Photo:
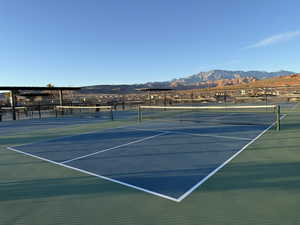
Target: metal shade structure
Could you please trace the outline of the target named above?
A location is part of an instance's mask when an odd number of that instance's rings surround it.
[[[11,95],[11,99],[10,99],[13,116],[13,120],[16,120],[16,113],[17,99],[16,97],[19,91],[59,91],[60,103],[60,105],[63,105],[63,91],[79,90],[82,88],[78,87],[49,87],[31,86],[0,86],[0,90],[6,91],[10,91]]]

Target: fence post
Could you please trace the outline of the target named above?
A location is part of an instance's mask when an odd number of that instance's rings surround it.
[[[110,114],[111,117],[112,122],[114,120],[113,109],[112,107],[110,110],[110,111],[111,116]]]
[[[41,106],[39,102],[38,107],[39,120],[40,118],[41,120]]]
[[[55,105],[54,107],[55,113],[56,118],[58,118],[58,109]]]
[[[138,122],[141,122],[142,120],[142,116],[141,107],[142,106],[138,105]]]

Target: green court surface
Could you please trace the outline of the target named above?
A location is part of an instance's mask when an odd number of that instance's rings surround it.
[[[279,225],[291,225],[300,224],[300,131],[300,106],[284,113],[288,114],[282,121],[281,132],[271,129],[256,141],[181,202],[175,202],[85,174],[5,149],[9,146],[34,142],[64,135],[80,134],[85,132],[129,125],[131,123],[117,121],[75,126],[67,126],[56,129],[50,129],[38,131],[29,131],[24,133],[1,135],[0,140],[0,225],[80,225],[166,225],[170,224],[183,225]]]

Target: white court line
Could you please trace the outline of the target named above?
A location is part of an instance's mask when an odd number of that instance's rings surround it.
[[[300,103],[296,103],[289,111],[290,113],[290,111],[294,111],[298,106]]]
[[[253,140],[250,138],[235,137],[229,136],[215,135],[203,134],[199,134],[186,132],[176,131],[165,130],[151,129],[146,129],[132,128],[128,128],[130,129],[144,131],[152,131],[163,132],[167,132],[171,134],[173,133],[176,134],[183,134],[195,136],[211,137],[220,138],[228,139],[241,140]]]
[[[78,157],[68,160],[61,162],[63,164],[71,162],[77,160],[81,159],[94,155],[108,151],[112,150],[126,146],[137,143],[142,142],[146,140],[151,139],[156,137],[161,136],[169,132],[163,132],[162,130],[162,132],[156,135],[151,136],[134,141],[128,143],[122,144],[117,146],[102,150],[89,154],[82,156]]]
[[[228,136],[216,135],[212,135],[200,134],[196,134],[185,132],[175,132],[173,133],[184,134],[196,136],[210,137],[221,138],[227,139],[242,140],[253,140],[249,138],[235,137]]]
[[[177,197],[178,202],[182,201],[184,199],[189,195],[197,188],[221,169],[238,155],[244,150],[258,139],[264,134],[272,127],[277,123],[275,122],[272,124],[247,144],[240,150],[233,155],[222,164],[218,167],[215,169],[199,182],[186,192],[178,198]],[[284,118],[287,115],[283,115],[280,119],[280,120]]]
[[[136,186],[126,183],[110,178],[103,176],[74,167],[64,164],[50,160],[34,155],[16,149],[11,147],[7,147],[7,149],[29,156],[57,165],[80,172],[86,174],[100,178],[129,187],[132,188],[148,193],[159,197],[177,202],[179,202],[177,199],[169,196],[152,191]]]

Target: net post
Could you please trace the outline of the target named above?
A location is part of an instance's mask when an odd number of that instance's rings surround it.
[[[110,115],[112,122],[114,119],[113,112],[113,108],[111,106],[110,111]]]
[[[63,107],[59,108],[62,110],[60,112],[61,116],[64,116],[64,108]]]
[[[138,105],[138,122],[140,123],[142,120],[142,116],[141,107],[142,106]]]
[[[95,104],[95,113],[102,111],[100,110],[101,109],[96,107],[100,105],[99,104]]]
[[[125,108],[125,95],[123,93],[122,98],[122,109],[124,112]]]
[[[28,108],[26,107],[24,111],[25,115],[25,117],[28,117]]]
[[[276,127],[277,131],[279,131],[281,127],[280,120],[280,105],[277,105],[276,108]]]

